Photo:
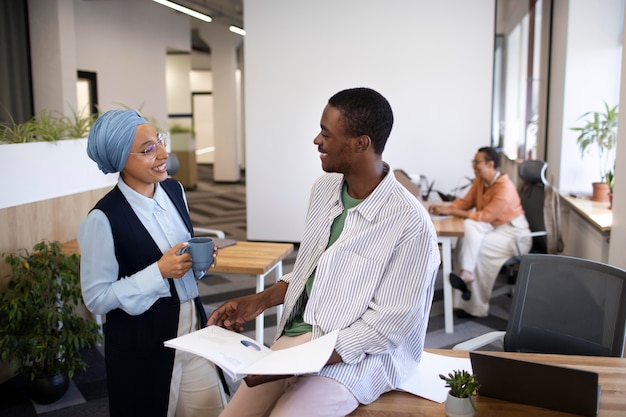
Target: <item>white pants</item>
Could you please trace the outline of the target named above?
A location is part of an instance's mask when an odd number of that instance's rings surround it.
[[[360,404],[347,388],[337,381],[329,378],[313,375],[305,375],[303,376],[296,376],[259,385],[251,388],[242,382],[235,394],[220,417],[342,417],[352,412]],[[295,337],[282,336],[272,345],[271,350],[279,350],[311,341],[311,332]]]
[[[479,317],[484,317],[488,315],[490,298],[494,283],[502,266],[507,259],[518,254],[516,242],[521,234],[530,232],[526,218],[523,214],[510,222],[502,225],[495,226],[488,223],[464,219],[464,237],[459,240],[455,253],[455,271],[464,269],[473,273],[476,281],[468,285],[472,293],[470,301],[462,300],[460,291],[454,291],[454,306],[461,309],[470,314]],[[519,245],[522,254],[528,253],[531,247],[532,239],[528,237],[521,240]]]
[[[168,417],[217,417],[223,409],[226,403],[226,398],[220,378],[214,364],[204,358],[176,349],[170,392],[168,412]],[[181,304],[178,331],[178,336],[184,335],[199,328],[194,301],[188,301]]]

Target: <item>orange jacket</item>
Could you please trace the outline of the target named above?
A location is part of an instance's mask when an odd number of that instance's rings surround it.
[[[490,223],[494,225],[499,225],[504,224],[524,213],[516,187],[510,179],[507,174],[501,174],[491,186],[485,187],[484,181],[480,178],[474,180],[469,191],[464,197],[457,199],[452,202],[452,206],[464,210],[470,210],[474,207],[476,210],[470,213],[469,218],[473,220]]]

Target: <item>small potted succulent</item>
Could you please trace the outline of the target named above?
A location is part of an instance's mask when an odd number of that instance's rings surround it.
[[[478,393],[480,385],[475,376],[464,370],[456,370],[446,375],[440,374],[439,377],[446,382],[445,386],[450,388],[446,402],[446,413],[448,417],[472,417],[476,410],[475,397]]]

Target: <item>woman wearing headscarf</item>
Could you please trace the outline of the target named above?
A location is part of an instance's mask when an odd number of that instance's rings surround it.
[[[88,138],[87,153],[104,173],[120,173],[117,185],[98,202],[79,226],[78,239],[81,252],[81,285],[85,305],[93,314],[106,314],[105,334],[105,355],[110,416],[218,416],[226,402],[218,369],[204,358],[164,347],[163,341],[194,331],[206,323],[206,314],[201,304],[189,254],[181,252],[193,231],[183,188],[179,181],[167,178],[165,136],[159,133],[136,110],[112,110],[101,115],[91,129]]]

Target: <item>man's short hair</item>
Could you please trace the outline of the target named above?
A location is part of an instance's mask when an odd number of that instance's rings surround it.
[[[382,154],[393,125],[393,113],[389,102],[379,93],[374,90],[362,87],[349,89],[338,92],[329,99],[328,103],[340,111],[343,120],[345,132],[349,136],[354,137],[365,135],[370,137],[374,149],[377,154]]]
[[[478,152],[482,153],[485,155],[485,159],[487,162],[490,161],[494,161],[494,168],[498,169],[499,167],[500,169],[501,161],[501,155],[499,150],[495,148],[491,147],[482,147],[478,149]]]

